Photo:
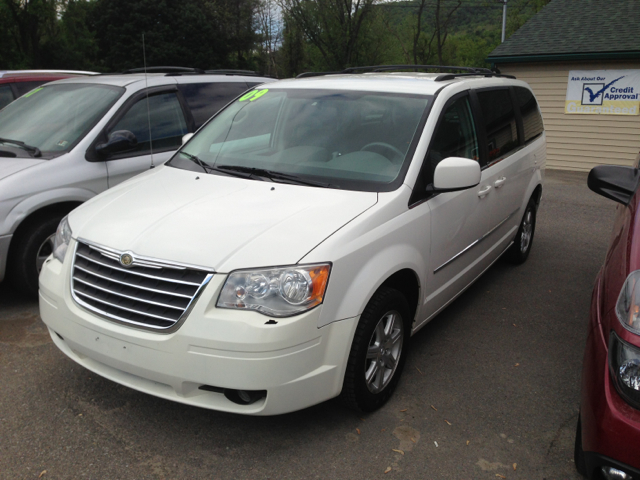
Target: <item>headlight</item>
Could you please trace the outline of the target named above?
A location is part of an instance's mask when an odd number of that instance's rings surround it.
[[[613,380],[617,390],[625,401],[635,408],[640,409],[640,349],[621,340],[615,332],[611,330],[609,341],[609,360],[610,374]]]
[[[53,252],[53,256],[57,259],[62,263],[65,257],[70,240],[71,240],[72,232],[68,222],[68,218],[66,215],[61,221],[57,229],[54,241]]]
[[[640,334],[640,270],[636,270],[629,275],[625,281],[616,305],[616,313],[619,320],[626,329],[636,334]]]
[[[248,270],[232,272],[227,279],[217,302],[217,307],[254,310],[268,316],[281,317],[296,315],[317,306],[323,302],[331,266],[327,264],[319,265],[282,267],[256,270]]]

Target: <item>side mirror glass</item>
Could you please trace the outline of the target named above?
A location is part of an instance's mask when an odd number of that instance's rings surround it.
[[[588,187],[594,192],[624,205],[628,205],[636,190],[640,181],[640,171],[633,167],[604,165],[595,167],[589,172],[587,183]]]
[[[438,163],[435,169],[433,185],[430,190],[434,192],[447,192],[467,189],[475,186],[479,184],[481,179],[481,169],[478,161],[457,157],[448,157]]]
[[[182,138],[182,145],[184,145],[192,136],[193,138],[194,133],[186,133]]]
[[[96,145],[96,151],[99,155],[104,156],[133,150],[138,144],[136,136],[132,132],[125,130],[117,130],[108,135],[108,142]]]

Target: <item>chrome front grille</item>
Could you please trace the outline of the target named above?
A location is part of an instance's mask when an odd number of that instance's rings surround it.
[[[158,331],[172,331],[186,315],[202,290],[214,273],[197,267],[186,266],[138,256],[129,252],[120,252],[83,241],[78,241],[73,259],[71,287],[74,299],[79,305],[115,321]],[[130,256],[134,260],[130,266],[123,266],[119,258],[124,255]]]

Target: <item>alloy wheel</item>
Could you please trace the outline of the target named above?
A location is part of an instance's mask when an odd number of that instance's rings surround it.
[[[388,385],[392,378],[398,365],[401,354],[404,334],[404,324],[401,315],[396,311],[390,311],[383,315],[376,326],[369,342],[365,364],[365,380],[368,390],[372,393],[379,393]]]

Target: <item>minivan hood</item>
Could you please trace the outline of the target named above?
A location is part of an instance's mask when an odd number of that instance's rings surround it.
[[[31,158],[17,157],[14,158],[10,157],[0,157],[0,180],[20,171],[31,167],[47,161],[47,160]]]
[[[377,192],[359,192],[258,181],[212,174],[201,174],[164,166],[136,177],[96,197],[74,211],[68,218],[74,238],[87,240],[107,247],[164,260],[201,266],[225,273],[236,269],[295,264],[319,243],[377,202]]]

